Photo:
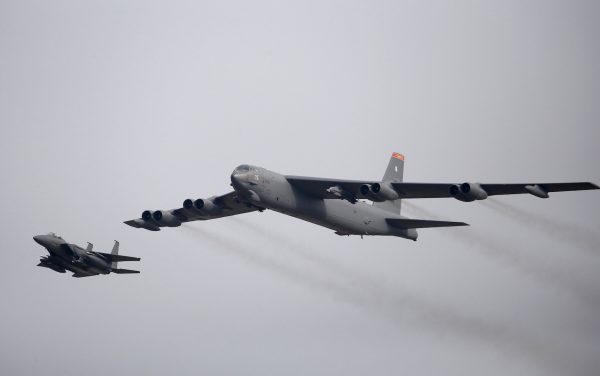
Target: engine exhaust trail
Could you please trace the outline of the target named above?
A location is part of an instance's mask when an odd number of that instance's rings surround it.
[[[480,202],[485,206],[495,211],[519,222],[556,239],[577,247],[582,250],[587,251],[597,256],[599,255],[598,250],[600,247],[600,236],[597,231],[587,228],[575,225],[557,218],[551,218],[535,213],[528,212],[516,206],[493,198],[488,198],[490,199]]]
[[[448,235],[463,244],[477,250],[481,253],[519,271],[525,275],[540,282],[545,285],[549,284],[567,291],[584,303],[593,305],[595,307],[600,307],[600,296],[598,292],[584,285],[572,274],[560,271],[550,266],[546,260],[541,260],[533,259],[530,254],[514,245],[500,239],[489,233],[483,235],[479,230],[467,233],[457,232],[447,232]],[[405,201],[403,205],[407,210],[418,216],[422,216],[425,218],[440,218],[437,215],[427,210]]]
[[[295,246],[286,246],[285,249],[331,273],[341,273],[355,283],[335,282],[326,277],[312,273],[308,270],[298,268],[276,260],[253,249],[249,250],[228,238],[206,232],[188,225],[181,226],[208,240],[221,246],[229,252],[247,261],[293,281],[302,284],[316,292],[325,293],[336,300],[385,317],[398,324],[407,325],[419,324],[439,335],[454,334],[462,338],[481,341],[488,344],[501,353],[507,356],[519,357],[528,362],[534,361],[538,366],[556,363],[553,368],[562,368],[571,363],[561,355],[547,348],[544,343],[533,340],[522,333],[511,328],[464,316],[412,295],[405,291],[393,293],[373,279],[357,273],[330,260],[311,254],[308,250]],[[236,218],[237,222],[262,235],[268,236],[273,240],[279,242],[286,241],[284,236],[271,234],[255,225]]]
[[[351,270],[339,263],[310,251],[308,248],[298,244],[298,239],[278,233],[274,233],[262,228],[254,223],[241,218],[232,217],[230,220],[236,222],[236,224],[242,226],[256,234],[266,238],[272,242],[276,242],[281,249],[319,267],[326,275],[331,276],[331,272],[345,279],[344,282],[351,285],[356,288],[364,288],[366,276],[358,274],[356,270]],[[367,284],[370,286],[373,284]]]

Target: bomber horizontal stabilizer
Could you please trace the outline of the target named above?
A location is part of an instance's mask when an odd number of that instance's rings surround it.
[[[427,220],[405,218],[386,218],[387,223],[395,227],[406,229],[424,228],[443,227],[466,226],[470,226],[466,223],[462,222]]]
[[[141,272],[136,270],[120,269],[114,269],[110,270],[114,273],[119,274],[136,274]]]

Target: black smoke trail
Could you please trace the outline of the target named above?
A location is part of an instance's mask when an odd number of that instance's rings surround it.
[[[572,363],[557,354],[553,354],[543,343],[534,340],[511,328],[463,316],[445,308],[439,307],[406,292],[392,294],[372,281],[368,283],[369,289],[356,289],[351,284],[338,283],[305,269],[288,265],[254,249],[249,249],[228,237],[213,234],[187,225],[182,226],[194,234],[219,245],[228,252],[248,262],[268,270],[289,280],[302,284],[317,292],[324,293],[337,300],[385,317],[398,324],[420,324],[440,335],[453,334],[461,338],[482,341],[505,355],[517,356],[529,361],[535,360],[538,364],[553,364],[553,369],[571,369]],[[346,268],[329,261],[320,264],[320,268],[327,268],[332,272],[354,273]],[[352,276],[363,284],[362,276]],[[307,260],[320,260],[311,256]],[[288,250],[297,249],[286,247]]]
[[[574,245],[578,248],[590,252],[596,256],[600,256],[600,238],[599,231],[573,224],[561,219],[557,216],[551,218],[538,213],[530,212],[516,206],[490,197],[488,200],[482,201],[482,205],[519,222],[555,239],[562,241],[569,245]]]
[[[577,276],[550,266],[547,261],[538,257],[534,257],[519,245],[510,243],[505,239],[490,233],[482,234],[481,229],[470,229],[466,231],[449,231],[445,233],[463,244],[477,251],[519,271],[524,274],[540,282],[545,286],[550,285],[555,286],[567,291],[584,303],[600,308],[600,294],[596,291],[581,283]],[[416,215],[427,218],[440,219],[437,215],[412,203],[404,201],[403,205],[406,209]]]

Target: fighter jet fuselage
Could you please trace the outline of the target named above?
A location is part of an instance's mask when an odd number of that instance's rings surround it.
[[[74,273],[73,277],[82,277],[102,274],[117,273],[140,273],[137,271],[122,269],[117,269],[117,261],[139,261],[140,258],[118,255],[118,248],[119,244],[116,240],[111,254],[92,251],[92,245],[88,243],[88,248],[84,249],[77,245],[68,243],[60,237],[52,233],[45,235],[39,235],[32,237],[36,242],[44,247],[48,251],[49,255],[41,258],[38,266],[48,268],[60,273],[65,273],[67,270]]]

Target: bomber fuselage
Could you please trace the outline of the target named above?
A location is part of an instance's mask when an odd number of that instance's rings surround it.
[[[266,208],[332,229],[339,235],[383,235],[396,236],[416,240],[418,232],[414,229],[402,229],[389,225],[385,218],[405,218],[397,214],[392,213],[360,201],[353,203],[346,200],[325,199],[308,195],[298,190],[288,182],[284,175],[260,167],[241,165],[234,170],[231,176],[232,185],[238,194],[253,205]]]

